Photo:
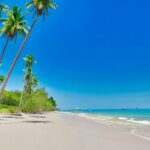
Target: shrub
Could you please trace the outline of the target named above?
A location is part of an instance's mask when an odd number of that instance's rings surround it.
[[[0,113],[16,113],[18,110],[18,108],[14,106],[12,106],[4,105],[0,104]]]
[[[38,112],[47,111],[52,111],[56,109],[56,103],[53,97],[51,97],[49,98],[47,93],[46,93],[44,88],[40,88],[36,90],[31,94],[33,95],[29,95],[25,93],[23,97],[23,103],[22,101],[21,111],[26,112],[34,113]],[[17,112],[20,101],[21,93],[20,91],[4,91],[4,93],[2,99],[0,101],[0,112]]]
[[[44,88],[40,88],[35,91],[34,92],[32,95],[33,96],[25,95],[24,98],[22,108],[21,110],[24,112],[29,112],[33,113],[45,111],[52,111],[56,109],[56,104],[55,100],[51,97],[49,98],[47,93],[46,93]]]
[[[50,111],[55,110],[55,107],[48,98],[42,95],[34,95],[25,99],[23,105],[22,104],[22,109],[20,109],[24,112],[37,113],[35,112]]]
[[[17,91],[4,91],[4,93],[0,102],[2,105],[14,106],[18,106],[19,105],[20,95],[21,97],[21,92]]]

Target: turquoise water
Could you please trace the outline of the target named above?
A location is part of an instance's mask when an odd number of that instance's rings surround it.
[[[78,113],[82,113],[94,115],[110,116],[117,117],[121,117],[132,118],[136,120],[146,120],[150,121],[150,109],[73,109],[71,110],[64,110],[68,112]]]

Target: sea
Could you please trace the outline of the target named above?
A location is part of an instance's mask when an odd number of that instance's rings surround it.
[[[89,119],[97,120],[101,120],[118,121],[123,121],[129,123],[133,123],[146,125],[150,125],[150,109],[137,109],[139,108],[133,109],[83,109],[75,108],[77,109],[63,110],[63,112],[67,112],[79,115],[80,116]]]

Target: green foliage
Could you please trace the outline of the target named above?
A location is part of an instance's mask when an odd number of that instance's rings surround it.
[[[30,96],[27,94],[24,95],[23,100],[22,106],[21,109],[22,112],[35,113],[45,111],[52,111],[56,109],[56,104],[55,100],[51,97],[49,98],[47,93],[46,93],[44,88],[39,88]],[[19,91],[4,91],[3,97],[1,98],[0,105],[0,112],[17,112],[18,110],[19,103],[21,95],[21,92]]]
[[[1,35],[5,35],[11,38],[17,37],[18,32],[20,35],[24,34],[22,35],[26,35],[28,32],[26,28],[27,28],[27,21],[25,20],[24,19],[25,16],[22,15],[22,11],[19,7],[18,9],[18,6],[13,6],[12,10],[7,11],[7,17],[5,18],[0,18],[0,20],[3,24],[3,26],[1,29],[0,27]]]
[[[35,112],[44,111],[55,110],[56,106],[55,100],[51,97],[49,98],[47,93],[46,93],[44,89],[38,89],[35,91],[36,86],[37,88],[38,79],[33,75],[32,70],[32,64],[34,63],[32,54],[31,56],[30,54],[26,59],[25,57],[26,65],[26,72],[25,79],[24,88],[22,93],[17,91],[16,92],[10,91],[5,91],[4,90],[8,80],[15,65],[26,42],[39,16],[44,15],[42,16],[48,15],[48,10],[49,8],[56,9],[57,5],[50,0],[31,0],[26,6],[26,8],[32,7],[36,14],[33,22],[28,32],[27,27],[28,23],[25,19],[25,17],[22,13],[22,9],[21,9],[17,6],[13,6],[10,10],[6,5],[0,4],[0,15],[5,10],[7,10],[5,15],[2,15],[6,18],[0,18],[0,22],[2,22],[2,28],[0,28],[0,34],[8,37],[1,56],[0,60],[0,64],[1,62],[4,54],[9,40],[14,38],[16,39],[18,34],[23,35],[25,35],[25,38],[22,43],[11,65],[7,75],[6,76],[6,80],[1,81],[0,83],[4,82],[2,85],[0,92],[0,109],[2,110],[15,111],[19,104],[20,107],[22,105],[19,102],[21,95],[22,95],[23,100],[23,104],[22,111],[27,112]],[[4,91],[4,96],[2,96],[3,92]]]
[[[19,105],[20,95],[21,97],[21,92],[17,91],[4,91],[3,95],[0,102],[1,104],[9,106],[18,106]]]
[[[56,105],[57,107],[56,102],[53,97],[51,97],[49,98],[50,104],[51,102],[53,106],[56,107]]]
[[[25,62],[25,78],[24,91],[30,95],[31,95],[31,92],[32,94],[34,87],[35,89],[38,83],[38,80],[34,74],[32,72],[32,67],[35,62],[33,55],[28,55],[24,58]]]
[[[0,75],[0,86],[2,84],[5,79],[4,75]]]
[[[19,110],[18,109],[16,106],[12,106],[4,105],[0,104],[0,113],[15,113]]]
[[[9,9],[9,7],[8,6],[4,4],[0,4],[0,18],[2,14],[2,12],[10,10]]]
[[[49,98],[47,93],[46,93],[44,88],[40,88],[38,89],[34,92],[32,96],[25,95],[24,98],[26,99],[23,101],[23,105],[21,109],[24,112],[29,112],[33,113],[45,111],[52,111],[56,109],[56,105],[53,104],[56,104],[54,98],[52,102],[51,98]]]
[[[44,16],[48,14],[48,10],[49,8],[54,9],[58,8],[57,7],[57,5],[53,2],[51,1],[53,0],[32,0],[26,4],[26,8],[28,8],[32,7],[31,11],[32,9],[34,11],[39,15],[43,15]]]

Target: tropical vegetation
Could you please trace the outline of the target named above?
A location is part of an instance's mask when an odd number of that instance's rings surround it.
[[[2,14],[2,12],[9,10],[9,7],[7,5],[3,4],[0,3],[0,17]]]
[[[3,24],[2,28],[0,29],[1,35],[6,37],[6,41],[4,45],[4,47],[2,53],[0,57],[0,64],[1,64],[9,41],[13,39],[16,39],[18,34],[21,35],[27,35],[28,32],[27,27],[27,21],[23,19],[26,17],[23,15],[22,14],[22,9],[18,8],[18,6],[13,6],[12,10],[9,9],[7,12],[7,17],[5,18],[0,18],[0,20]]]
[[[7,91],[5,90],[1,98],[0,103],[0,112],[23,112],[28,112],[33,113],[47,111],[51,111],[56,109],[56,102],[53,97],[49,97],[47,91],[46,93],[45,88],[42,88],[38,86],[38,80],[36,76],[34,75],[33,70],[33,64],[38,63],[34,60],[34,56],[30,54],[29,54],[24,58],[25,64],[24,63],[25,69],[23,70],[25,74],[24,77],[24,81],[23,90],[21,91]],[[3,75],[0,75],[0,82],[3,82],[5,78]]]
[[[0,86],[1,86],[5,79],[4,75],[0,75]]]
[[[19,111],[20,113],[21,106],[23,99],[24,94],[28,95],[28,97],[31,97],[33,92],[34,88],[36,88],[38,84],[38,80],[36,76],[33,74],[32,69],[33,64],[37,62],[34,60],[34,56],[32,55],[28,55],[24,58],[25,64],[25,71],[24,69],[25,74],[24,81],[24,85],[21,96],[19,107]]]
[[[0,65],[4,60],[3,60],[8,44],[11,40],[16,40],[19,34],[20,36],[24,38],[11,64],[7,74],[5,76],[1,74],[0,77],[0,112],[15,112],[19,111],[28,112],[35,112],[44,111],[55,110],[56,108],[56,102],[53,97],[49,97],[44,88],[38,87],[38,79],[33,72],[32,68],[36,61],[34,60],[34,56],[29,54],[24,59],[25,63],[25,67],[24,71],[25,73],[24,78],[23,87],[22,91],[11,91],[5,90],[6,85],[8,81],[24,47],[38,18],[41,16],[45,19],[45,18],[49,13],[49,8],[52,9],[56,9],[57,7],[55,3],[50,0],[32,0],[26,4],[25,7],[31,13],[33,13],[34,17],[33,21],[30,27],[29,27],[27,19],[26,21],[26,16],[22,9],[15,5],[11,8],[10,8],[5,4],[1,4],[0,2],[0,21],[2,26],[0,29],[0,34],[2,38],[6,38],[3,49],[1,50],[0,51]],[[0,72],[1,70],[1,65],[0,67]]]
[[[41,88],[39,87],[35,90],[34,90],[32,95],[30,96],[29,97],[27,93],[24,93],[24,96],[22,104],[20,109],[21,112],[30,113],[40,113],[44,111],[52,111],[56,109],[56,102],[54,98],[53,97],[49,97],[47,91],[46,93],[45,88]],[[19,103],[20,105],[20,99],[22,92],[23,91],[13,91],[5,90],[3,94],[2,98],[0,102],[0,112],[18,113]]]
[[[24,47],[26,43],[33,28],[39,16],[44,16],[44,18],[47,14],[48,16],[48,8],[56,9],[56,7],[57,7],[55,3],[54,3],[50,0],[34,0],[30,1],[30,2],[26,4],[26,8],[32,7],[32,10],[34,10],[36,14],[32,24],[20,47],[11,65],[7,75],[6,74],[6,78],[3,84],[2,85],[0,92],[0,96],[1,96],[4,90],[8,80],[11,74],[18,59],[22,50]]]

